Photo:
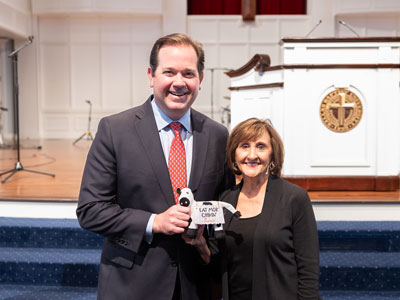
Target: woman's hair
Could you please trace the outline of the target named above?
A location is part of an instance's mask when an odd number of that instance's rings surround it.
[[[239,170],[235,161],[235,154],[236,150],[241,143],[255,140],[261,136],[266,132],[269,134],[271,140],[272,152],[271,161],[275,167],[269,169],[269,172],[274,175],[280,177],[284,159],[284,148],[282,140],[277,131],[273,127],[269,120],[263,120],[255,118],[251,118],[242,122],[235,126],[228,139],[227,146],[227,161],[228,165],[236,175],[241,175],[241,171]]]
[[[155,42],[152,48],[150,55],[150,61],[149,61],[152,74],[154,76],[156,70],[158,65],[158,55],[161,48],[165,46],[175,46],[180,45],[191,46],[195,51],[197,55],[198,60],[197,61],[197,69],[200,76],[204,70],[204,64],[205,58],[204,51],[201,44],[198,42],[193,40],[188,36],[184,34],[178,33],[172,33],[174,34],[167,35],[160,38]]]

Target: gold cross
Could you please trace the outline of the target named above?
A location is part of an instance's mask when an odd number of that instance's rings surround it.
[[[339,104],[328,104],[328,109],[333,110],[337,110],[338,113],[339,127],[343,127],[344,126],[344,122],[346,118],[345,114],[346,110],[346,108],[350,108],[353,109],[354,105],[354,103],[346,103],[345,97],[346,99],[346,94],[343,92],[339,92],[340,100],[339,99]]]

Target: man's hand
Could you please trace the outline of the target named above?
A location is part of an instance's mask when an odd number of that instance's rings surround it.
[[[169,235],[180,233],[183,233],[185,229],[189,224],[190,214],[190,208],[179,205],[174,205],[167,210],[162,213],[155,216],[152,231],[153,229],[153,233],[163,233]]]

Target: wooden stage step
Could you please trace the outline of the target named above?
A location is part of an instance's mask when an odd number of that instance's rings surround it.
[[[26,140],[21,141],[20,156],[20,161],[24,169],[30,169],[45,172],[54,173],[55,177],[28,172],[24,170],[19,171],[5,182],[0,185],[0,200],[66,201],[76,202],[78,198],[80,184],[87,153],[92,142],[85,139],[80,141],[73,147],[73,140],[59,139],[50,139],[40,141]],[[327,203],[331,202],[336,203],[351,202],[360,203],[366,202],[371,203],[400,203],[400,190],[386,192],[360,191],[310,191],[309,194],[313,202]],[[17,150],[9,148],[0,148],[0,173],[13,169],[17,160]],[[2,180],[8,175],[3,175],[0,179]]]

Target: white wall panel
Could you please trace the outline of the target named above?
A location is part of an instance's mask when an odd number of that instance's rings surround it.
[[[126,15],[121,17],[109,16],[98,16],[91,15],[57,16],[44,16],[39,18],[38,29],[40,36],[39,50],[41,67],[38,73],[41,84],[39,89],[41,122],[43,130],[41,135],[45,137],[54,137],[56,131],[49,131],[44,120],[64,110],[71,126],[65,133],[56,132],[71,139],[79,135],[86,125],[88,106],[85,100],[91,100],[93,107],[92,120],[98,120],[102,117],[143,103],[152,92],[147,75],[150,50],[155,40],[162,35],[162,21],[160,16],[140,16],[133,18]],[[93,121],[92,130],[96,132],[97,122]]]
[[[85,100],[90,100],[94,106],[99,106],[101,102],[100,93],[100,58],[99,47],[96,45],[73,45],[71,49],[71,97],[72,107],[87,107]]]
[[[69,130],[70,126],[69,117],[65,115],[55,114],[53,115],[45,115],[43,119],[43,123],[45,130],[50,132],[57,133],[65,132]],[[53,135],[53,137],[58,137],[55,135]]]
[[[357,0],[336,0],[336,6],[338,11],[358,11],[362,9],[368,9],[372,7],[373,5],[373,0],[361,0],[363,1]]]
[[[312,26],[310,23],[310,18],[306,18],[302,17],[304,18],[294,19],[281,19],[280,22],[280,29],[279,33],[281,38],[286,37],[305,37],[305,36],[309,31]]]
[[[103,107],[109,108],[122,109],[131,107],[132,103],[131,102],[131,57],[130,47],[122,45],[104,45],[102,48],[102,80],[101,84],[102,88],[102,103]]]
[[[188,16],[188,32],[191,36],[193,38],[200,41],[205,44],[208,43],[215,43],[219,42],[219,29],[218,31],[219,22],[218,18],[213,18],[205,16],[200,17],[198,16]]]
[[[141,43],[149,43],[152,45],[155,41],[157,39],[162,36],[162,19],[159,17],[136,17],[130,21],[132,25],[131,30],[132,37],[131,39],[134,44]]]
[[[33,13],[39,15],[50,14],[54,14],[66,12],[75,13],[91,13],[93,12],[106,13],[141,14],[145,13],[150,14],[162,14],[162,0],[153,0],[149,1],[135,0],[67,0],[32,0],[32,9]]]
[[[219,56],[219,48],[217,44],[215,43],[206,43],[202,42],[205,55],[205,66],[206,70],[210,68],[214,68],[221,67],[221,62]]]
[[[133,63],[131,73],[133,74],[132,79],[131,86],[132,84],[133,101],[132,106],[136,106],[141,104],[152,94],[152,90],[150,87],[150,83],[149,79],[147,75],[147,71],[149,64],[149,55],[151,50],[152,44],[135,44],[132,49],[132,58]]]
[[[86,43],[84,44],[93,43],[98,43],[100,39],[100,26],[99,28],[100,23],[97,18],[93,17],[85,18],[79,18],[75,17],[70,19],[69,29],[70,39],[71,44],[80,43]]]
[[[58,3],[58,6],[52,6],[55,7],[60,7],[61,4],[63,7],[63,9],[75,9],[79,10],[82,9],[86,9],[92,5],[92,0],[70,0],[66,1],[58,1],[63,3]],[[52,1],[55,2],[57,1]],[[34,1],[35,3],[35,0]]]
[[[249,26],[250,33],[249,31],[250,36],[249,38],[250,42],[261,43],[274,43],[274,44],[278,43],[281,37],[279,34],[279,19],[266,20],[262,20],[256,19],[255,23]]]
[[[131,40],[131,21],[127,18],[110,18],[104,19],[104,17],[101,21],[101,38],[102,42],[109,43],[115,43],[130,44]]]
[[[219,42],[224,43],[240,43],[244,44],[248,42],[249,38],[249,34],[248,25],[244,23],[239,19],[235,19],[225,20],[224,19],[219,21]]]
[[[42,85],[43,93],[43,97],[42,102],[45,108],[69,108],[71,104],[70,99],[70,75],[69,71],[70,69],[69,50],[67,46],[63,45],[50,45],[44,44],[41,48]]]
[[[394,8],[400,9],[400,1],[396,0],[374,0],[374,7],[379,8],[385,8],[396,9]]]
[[[29,7],[29,0],[16,1],[12,1],[0,0],[0,35],[3,37],[17,38],[26,37],[30,35],[32,30],[31,25],[31,17]]]
[[[246,44],[224,44],[219,47],[219,52],[220,50],[219,56],[220,66],[234,69],[238,68],[242,66],[247,62],[247,58],[249,57],[248,50],[248,45]],[[242,59],[246,57],[246,60]]]
[[[399,17],[392,16],[388,16],[384,18],[372,17],[367,20],[367,26],[366,35],[369,36],[396,36],[397,32],[397,26]]]
[[[40,43],[65,43],[69,41],[69,20],[65,18],[44,18],[39,20],[38,30],[40,33]]]

